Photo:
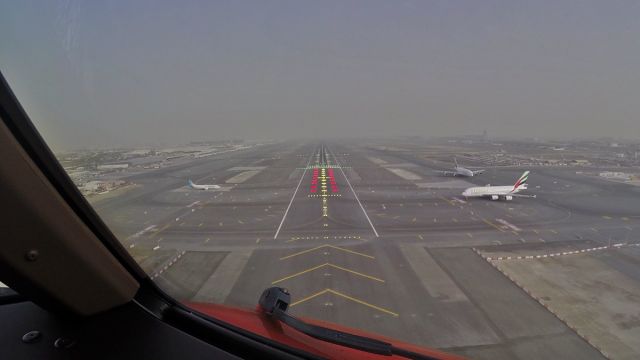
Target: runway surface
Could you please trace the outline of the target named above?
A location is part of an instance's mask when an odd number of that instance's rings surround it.
[[[158,284],[178,300],[215,303],[254,308],[262,290],[273,285],[288,288],[292,295],[291,312],[296,315],[321,319],[472,357],[492,359],[603,358],[601,350],[492,265],[482,251],[522,252],[523,256],[559,249],[563,252],[635,242],[640,232],[640,188],[587,177],[565,168],[531,169],[529,193],[538,195],[536,199],[517,199],[507,202],[463,198],[459,194],[470,185],[512,185],[524,169],[515,167],[489,168],[485,174],[471,178],[443,177],[436,172],[443,169],[416,153],[375,148],[364,142],[288,142],[261,146],[136,175],[126,179],[141,185],[125,194],[95,203],[95,208],[134,257]],[[613,258],[608,257],[609,266],[640,282],[638,267],[622,266]],[[188,178],[199,184],[220,184],[221,190],[200,191],[185,187]]]

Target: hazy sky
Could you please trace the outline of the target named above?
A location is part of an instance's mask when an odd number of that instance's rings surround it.
[[[613,136],[640,137],[640,1],[513,1],[427,1],[370,0],[354,1],[157,1],[17,1],[0,4],[0,69],[43,134],[56,150],[85,146],[138,145],[227,138],[271,138],[339,136],[420,135],[424,136],[478,133],[486,128],[490,135],[548,136]]]

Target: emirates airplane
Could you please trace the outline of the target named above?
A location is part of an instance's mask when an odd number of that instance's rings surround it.
[[[485,172],[485,170],[471,170],[464,167],[458,165],[456,158],[454,156],[454,161],[455,167],[454,165],[453,171],[440,171],[439,173],[443,175],[444,176],[453,176],[472,177],[478,175],[479,175]]]
[[[489,198],[492,200],[505,200],[509,201],[516,197],[536,198],[536,195],[531,195],[517,194],[522,190],[526,190],[527,186],[526,182],[530,171],[525,171],[513,186],[492,186],[488,185],[483,187],[472,187],[465,190],[462,195],[466,197],[482,197]]]
[[[193,183],[192,180],[188,180],[188,184],[192,189],[201,190],[219,189],[221,187],[218,185],[198,185]]]

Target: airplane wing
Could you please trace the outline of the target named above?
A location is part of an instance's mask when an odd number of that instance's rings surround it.
[[[534,194],[531,195],[527,194],[519,194],[515,193],[517,194],[509,194],[514,197],[527,198],[536,198],[536,195]]]
[[[444,176],[456,176],[456,173],[452,171],[436,171],[439,175]]]

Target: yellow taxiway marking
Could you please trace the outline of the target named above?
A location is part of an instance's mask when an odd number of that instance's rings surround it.
[[[440,197],[440,199],[441,199],[448,203],[449,205],[454,206],[455,206],[454,202],[444,197]]]
[[[388,314],[398,318],[399,314],[381,307],[374,305],[364,301],[342,293],[332,289],[327,288],[290,304],[290,306],[295,306],[312,299],[327,293],[330,293],[343,298],[357,303],[368,307],[387,314]]]
[[[333,245],[328,244],[324,244],[310,249],[305,250],[286,256],[280,258],[279,260],[285,260],[296,256],[301,255],[318,250],[324,248],[330,248],[357,255],[371,259],[375,259],[375,257],[373,256],[362,253],[348,249]]]
[[[320,265],[319,265],[299,272],[279,279],[272,282],[272,286],[276,284],[295,277],[326,267],[330,267],[357,275],[371,280],[380,282],[384,283],[384,280],[370,275],[365,274],[346,268],[330,263],[325,263]]]
[[[488,220],[484,219],[482,219],[482,221],[498,230],[498,231],[503,232],[504,232],[504,230],[498,226]]]
[[[148,237],[152,238],[154,237],[158,234],[162,232],[168,228],[171,224],[171,223],[165,225],[164,226],[153,233]]]

